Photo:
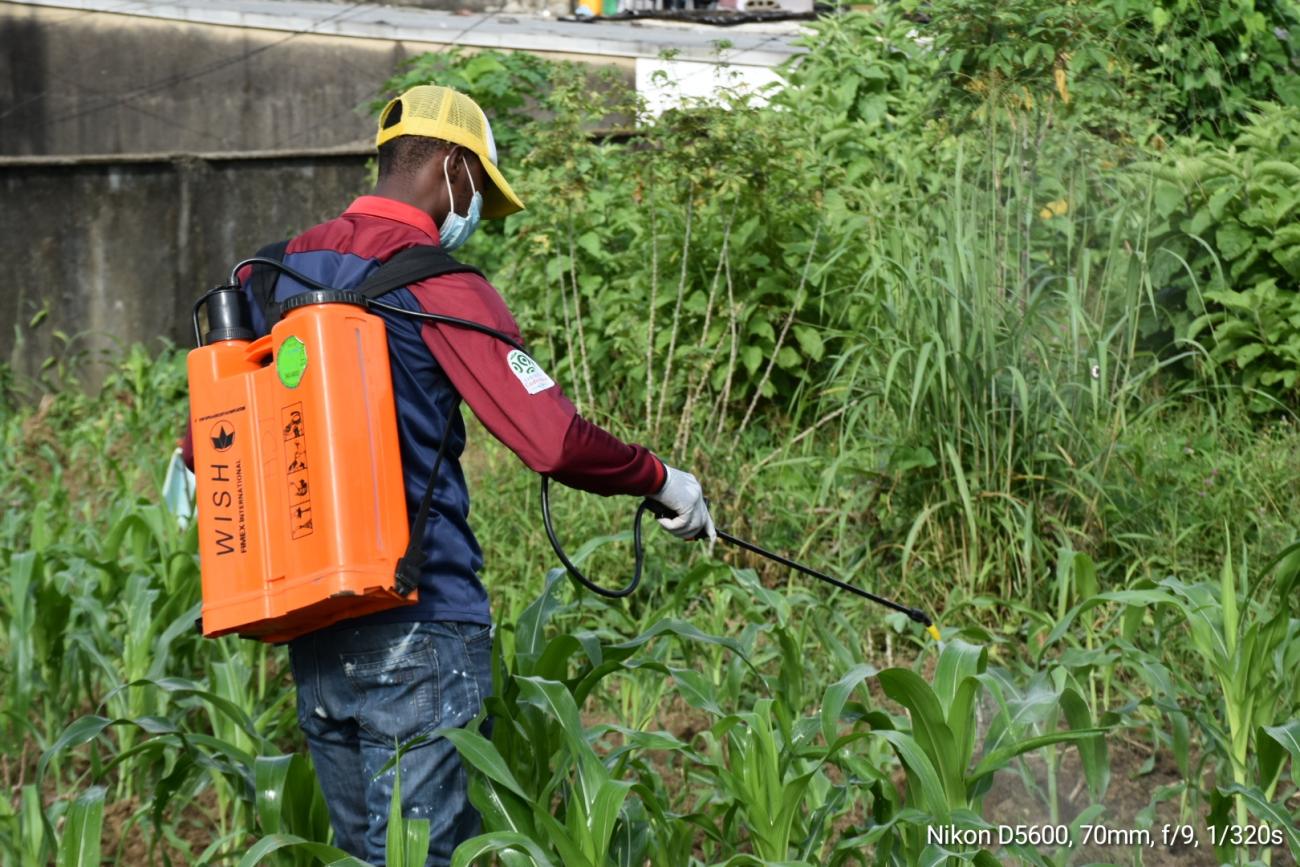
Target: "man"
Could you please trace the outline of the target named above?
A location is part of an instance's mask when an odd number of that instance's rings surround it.
[[[385,313],[408,510],[414,516],[425,493],[442,437],[449,437],[426,528],[418,604],[355,619],[295,640],[289,645],[300,726],[306,734],[340,849],[381,865],[394,773],[377,776],[399,744],[446,726],[464,726],[476,716],[490,687],[491,630],[487,595],[478,577],[483,558],[468,521],[469,497],[459,460],[466,433],[457,406],[463,400],[490,431],[534,470],[573,487],[605,495],[652,496],[679,515],[660,524],[685,539],[715,534],[698,482],[692,475],[667,466],[644,447],[626,444],[582,418],[549,377],[506,343],[477,331]],[[499,219],[524,207],[500,173],[489,120],[471,98],[447,88],[420,85],[390,102],[381,115],[378,135],[379,179],[373,194],[358,198],[343,214],[290,240],[284,262],[327,286],[352,288],[394,254],[413,245],[439,245],[450,252],[464,243],[482,217]],[[451,743],[442,738],[405,751],[401,764],[403,813],[432,821],[428,865],[447,864],[455,845],[477,832],[478,817],[467,801],[465,772]],[[389,305],[470,319],[520,338],[516,323],[498,292],[476,273],[452,273],[426,280],[382,296]],[[306,288],[283,274],[275,285],[280,302]]]

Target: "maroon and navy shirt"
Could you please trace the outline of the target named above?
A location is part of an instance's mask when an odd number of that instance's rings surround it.
[[[427,323],[375,309],[386,323],[408,514],[414,517],[425,492],[442,436],[450,437],[436,484],[424,541],[426,560],[419,582],[419,603],[368,616],[348,623],[429,620],[452,620],[489,624],[488,597],[478,577],[483,555],[469,524],[470,499],[460,462],[467,433],[457,405],[462,399],[488,430],[533,470],[572,487],[603,495],[648,495],[661,489],[665,479],[664,465],[646,448],[625,443],[585,419],[544,372],[497,338],[464,327]],[[284,262],[308,277],[338,289],[353,289],[393,254],[412,246],[440,243],[432,217],[409,204],[377,196],[361,196],[339,217],[314,227],[289,241]],[[383,295],[384,302],[410,310],[442,314],[479,322],[521,340],[518,326],[501,296],[484,278],[472,273],[454,273],[428,279]],[[275,284],[277,302],[307,289],[283,273]],[[256,304],[250,304],[259,334],[268,331]]]

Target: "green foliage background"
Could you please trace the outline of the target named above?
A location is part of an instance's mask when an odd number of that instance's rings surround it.
[[[983,827],[1000,816],[993,779],[1015,779],[1036,813],[1078,835],[1088,822],[1154,830],[1172,820],[1222,832],[1201,845],[1219,863],[1279,863],[1300,853],[1300,619],[1296,617],[1297,409],[1297,10],[1292,3],[942,1],[823,16],[778,88],[649,116],[622,82],[584,68],[487,51],[417,57],[378,97],[427,80],[465,89],[493,116],[504,169],[529,209],[481,231],[464,252],[503,291],[535,352],[586,415],[702,477],[719,525],[938,614],[945,643],[933,646],[905,622],[732,552],[652,542],[645,591],[617,605],[567,591],[535,522],[533,480],[478,428],[465,458],[498,626],[492,734],[446,731],[469,765],[486,832],[456,854],[515,864],[1072,864],[1131,860],[1144,845],[939,847],[925,839],[927,826]],[[205,642],[191,632],[199,601],[194,537],[158,504],[159,460],[184,415],[180,354],[134,349],[95,397],[78,387],[76,357],[55,358],[37,382],[0,368],[0,499],[0,639],[9,798],[0,803],[0,853],[12,864],[99,863],[103,822],[119,829],[110,858],[195,863],[335,863],[319,793],[294,731],[291,687],[279,650],[233,639]],[[627,502],[557,496],[565,536],[597,575],[621,575]],[[1135,743],[1179,772],[1137,815],[1118,814],[1113,785]],[[426,829],[394,806],[389,863],[414,863]],[[1267,847],[1232,839],[1225,829],[1252,824],[1278,830]]]

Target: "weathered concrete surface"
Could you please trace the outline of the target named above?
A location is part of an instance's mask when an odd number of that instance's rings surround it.
[[[0,154],[77,154],[290,149],[371,141],[373,122],[365,107],[406,58],[447,47],[520,49],[555,59],[571,59],[618,68],[632,86],[636,59],[655,58],[671,47],[679,60],[724,61],[738,65],[771,66],[794,54],[795,24],[785,32],[618,23],[585,24],[496,14],[463,16],[423,9],[294,0],[180,0],[146,3],[129,0],[0,0]]]
[[[76,154],[269,150],[326,146],[365,141],[373,134],[372,120],[357,108],[364,106],[411,52],[401,43],[309,35],[291,37],[285,33],[1,3],[0,14],[0,154]]]
[[[214,158],[143,158],[127,161],[0,160],[0,254],[9,271],[0,299],[0,359],[8,359],[21,374],[34,374],[46,357],[66,353],[55,331],[80,336],[72,349],[95,351],[140,341],[157,347],[159,337],[191,346],[190,307],[200,293],[225,279],[231,265],[270,241],[281,239],[337,214],[366,187],[366,154],[315,154],[294,157]],[[32,330],[26,326],[43,307],[49,314]]]
[[[97,13],[0,2],[0,154],[20,155],[277,150],[365,143],[373,140],[374,119],[367,106],[407,58],[446,47],[431,43],[256,29],[129,15]],[[630,85],[633,79],[633,60],[599,56],[596,61],[622,69]],[[576,60],[574,55],[552,50],[546,56]],[[423,10],[406,10],[423,16],[436,14]],[[347,10],[330,4],[314,4],[329,9]],[[458,29],[470,25],[456,17]]]
[[[317,34],[424,43],[429,45],[528,51],[543,54],[561,52],[580,57],[658,57],[665,49],[673,49],[681,59],[772,66],[803,50],[792,45],[804,29],[796,22],[751,22],[723,28],[685,22],[560,20],[553,16],[513,14],[498,3],[484,15],[464,9],[453,12],[378,4],[357,0],[135,0],[8,0],[11,4],[80,10],[88,14],[115,14],[174,21],[282,31],[288,34]]]

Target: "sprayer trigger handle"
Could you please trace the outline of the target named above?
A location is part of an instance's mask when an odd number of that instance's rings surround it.
[[[661,519],[669,519],[677,517],[677,513],[662,503],[649,498],[645,498],[642,503],[643,507],[655,517]]]
[[[670,519],[678,517],[678,513],[662,503],[649,498],[644,498],[642,504],[642,508],[649,512],[657,518],[662,519]],[[702,529],[698,534],[687,541],[696,541],[708,538]],[[708,504],[708,499],[706,498],[704,503]]]

